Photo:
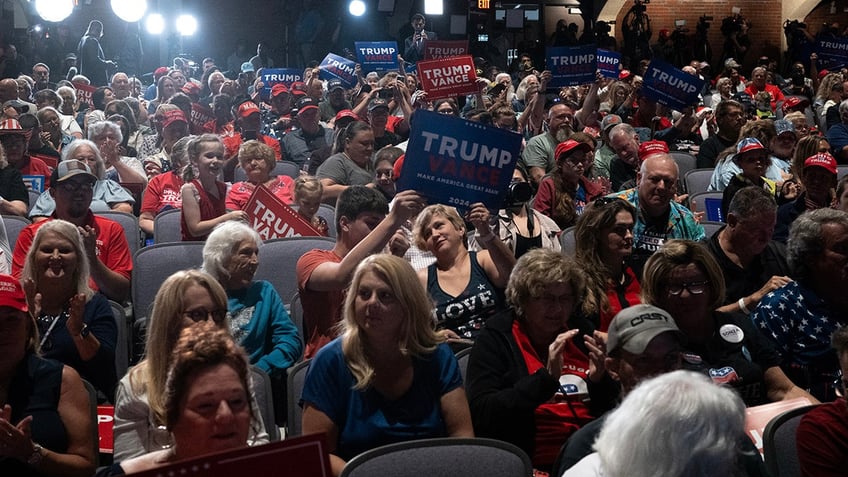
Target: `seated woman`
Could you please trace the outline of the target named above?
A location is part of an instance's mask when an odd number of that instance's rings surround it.
[[[248,364],[244,352],[232,339],[228,332],[211,322],[199,322],[183,329],[171,355],[171,364],[165,384],[163,402],[165,417],[165,428],[173,437],[173,446],[114,464],[101,470],[95,477],[115,476],[135,473],[211,453],[245,447],[252,424],[257,419],[251,404]]]
[[[187,154],[188,144],[197,136],[187,136],[178,140],[171,149],[170,158],[170,170],[153,176],[149,181],[145,189],[142,199],[141,212],[139,218],[139,227],[150,236],[154,235],[154,223],[156,215],[162,212],[173,209],[180,209],[182,205],[181,189],[185,182],[182,176]]]
[[[505,207],[498,212],[497,222],[493,226],[493,231],[513,254],[517,259],[532,248],[545,248],[557,251],[561,251],[561,244],[559,239],[560,229],[554,221],[531,207],[530,202],[532,198],[532,187],[527,180],[526,172],[520,167],[516,167],[504,203]],[[480,247],[472,236],[469,240],[469,250],[478,251]]]
[[[248,180],[234,183],[227,192],[226,201],[226,209],[231,210],[243,210],[255,189],[262,185],[284,203],[288,205],[293,203],[293,196],[294,180],[286,175],[270,176],[276,164],[276,157],[272,148],[260,141],[251,140],[243,143],[239,146],[238,157],[239,165],[245,172]]]
[[[123,136],[120,127],[111,121],[102,120],[88,126],[88,139],[95,143],[103,158],[106,168],[106,177],[122,184],[140,184],[144,186],[147,182],[147,178],[141,162],[136,158],[122,155],[121,147]]]
[[[431,252],[436,258],[436,262],[424,269],[418,271],[419,279],[436,305],[435,315],[437,327],[448,340],[467,345],[471,343],[482,328],[487,319],[502,309],[502,291],[506,284],[516,258],[502,241],[490,231],[489,212],[481,203],[473,204],[467,216],[477,229],[477,242],[487,249],[479,252],[470,252],[467,247],[465,223],[455,208],[439,204],[428,206],[417,216],[414,228],[415,245],[421,250]]]
[[[174,365],[172,352],[176,346],[181,332],[197,322],[210,321],[221,330],[227,330],[227,302],[224,290],[213,277],[201,272],[192,270],[176,272],[163,282],[155,298],[147,328],[145,358],[121,379],[116,393],[114,431],[114,457],[117,462],[172,446],[176,437],[167,426],[171,423],[167,398],[169,369]],[[268,437],[261,422],[257,408],[253,404],[251,432],[246,438],[247,445],[256,445],[268,442]]]
[[[367,450],[391,443],[430,437],[473,437],[470,415],[457,361],[450,349],[432,329],[432,306],[424,291],[417,282],[414,270],[404,259],[387,254],[369,256],[357,267],[344,304],[341,336],[319,350],[312,362],[306,376],[303,394],[303,434],[326,432],[333,475],[339,475],[346,461]]]
[[[110,402],[114,401],[114,390],[117,379],[115,365],[115,346],[117,342],[117,328],[108,299],[103,295],[95,292],[89,287],[90,263],[85,244],[76,226],[66,221],[54,219],[39,227],[25,259],[22,278],[32,299],[33,310],[40,337],[40,349],[43,357],[57,360],[74,368],[84,379],[88,381]],[[53,187],[61,187],[60,182]]]
[[[593,311],[592,315],[596,318],[595,324],[600,331],[606,332],[614,316],[624,308],[640,303],[640,288],[639,279],[626,261],[633,252],[633,230],[636,219],[636,210],[629,202],[618,198],[602,198],[596,200],[587,208],[578,220],[575,231],[576,259],[586,273],[588,294],[587,300]]]
[[[374,135],[368,123],[357,121],[350,124],[339,133],[334,148],[335,153],[320,165],[315,175],[321,182],[323,186],[322,202],[335,205],[336,200],[343,190],[352,185],[367,185],[372,182],[373,176],[371,158],[374,148]]]
[[[124,189],[120,184],[110,179],[105,178],[105,166],[99,151],[94,143],[88,140],[78,139],[65,146],[62,152],[62,161],[75,160],[85,163],[98,179],[94,184],[91,203],[89,209],[94,212],[113,210],[132,214],[135,201],[131,194]],[[45,220],[51,216],[55,209],[55,201],[49,191],[44,191],[37,200],[29,214],[33,221]],[[51,177],[51,184],[57,184],[58,178],[58,173],[54,171],[55,177]]]
[[[38,352],[38,333],[34,315],[19,281],[10,275],[0,275],[0,288],[3,292],[0,302],[0,377],[0,393],[5,404],[0,413],[0,425],[4,435],[0,440],[0,467],[4,475],[13,476],[88,477],[95,470],[94,439],[91,429],[96,424],[91,418],[89,396],[78,373],[74,369],[59,362],[41,357]]]
[[[724,277],[714,257],[704,245],[691,240],[668,240],[646,263],[642,283],[642,297],[644,302],[661,308],[669,312],[686,338],[684,347],[689,358],[684,358],[684,368],[702,372],[718,382],[731,386],[749,406],[802,397],[818,403],[814,397],[794,384],[779,366],[781,361],[779,353],[759,331],[747,315],[739,313],[726,313],[715,311],[723,302],[725,290]]]
[[[591,147],[587,144],[570,139],[557,145],[554,156],[558,167],[552,173],[542,179],[533,205],[536,210],[549,217],[563,230],[575,224],[585,205],[603,194],[602,188],[584,177],[584,173],[589,162],[589,154]]]
[[[502,440],[515,444],[530,456],[535,469],[549,471],[563,443],[578,429],[593,418],[584,400],[588,397],[589,358],[575,343],[579,331],[570,324],[572,317],[580,312],[579,307],[587,304],[585,274],[575,262],[554,251],[534,248],[518,260],[510,276],[506,292],[507,302],[511,308],[492,317],[477,338],[472,350],[467,373],[467,389],[476,436]]]
[[[259,251],[263,241],[255,230],[243,222],[229,221],[218,226],[208,237],[203,249],[203,270],[218,280],[227,292],[230,330],[234,340],[246,349],[250,364],[256,365],[271,377],[275,387],[275,403],[285,403],[282,385],[285,381],[287,369],[297,362],[302,355],[303,345],[299,332],[286,311],[283,301],[271,283],[264,280],[255,281],[253,278],[259,263]]]
[[[182,205],[181,228],[183,241],[202,241],[219,224],[229,220],[247,220],[246,212],[239,210],[227,212],[225,206],[226,184],[217,180],[223,166],[224,147],[220,137],[211,134],[202,134],[188,144],[187,164],[183,169],[183,178],[185,182],[181,189]]]

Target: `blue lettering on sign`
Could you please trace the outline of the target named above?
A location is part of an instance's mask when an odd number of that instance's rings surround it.
[[[549,89],[554,89],[564,86],[568,86],[592,82],[598,67],[597,58],[597,49],[595,44],[575,47],[552,47],[546,49],[546,68],[551,71],[552,77],[548,85]]]
[[[698,101],[698,92],[703,88],[704,82],[699,77],[686,73],[670,64],[654,59],[650,63],[643,82],[643,91],[648,98],[675,109],[681,110],[694,104]]]
[[[364,72],[378,71],[399,70],[398,57],[397,58],[398,50],[397,43],[393,41],[389,42],[355,42],[355,46],[357,54],[357,58]]]

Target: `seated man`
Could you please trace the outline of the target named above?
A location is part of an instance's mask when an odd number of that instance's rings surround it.
[[[753,312],[752,319],[762,333],[772,341],[782,356],[781,366],[789,378],[800,387],[810,389],[810,393],[822,402],[835,399],[833,384],[839,370],[838,359],[829,342],[829,337],[839,326],[848,322],[848,275],[845,271],[848,266],[848,212],[826,208],[803,214],[793,224],[789,235],[788,261],[795,280],[766,295]]]
[[[621,198],[631,203],[637,210],[637,220],[633,230],[633,253],[631,257],[631,266],[639,276],[648,258],[663,245],[666,240],[674,238],[702,241],[705,237],[705,230],[695,219],[691,211],[673,200],[677,189],[678,177],[678,166],[671,156],[665,152],[648,156],[642,164],[636,180],[638,187],[607,196]]]
[[[751,186],[739,190],[731,201],[726,219],[727,225],[723,227],[707,240],[707,245],[720,267],[726,283],[725,302],[720,311],[750,313],[765,295],[790,282],[788,264],[786,260],[786,249],[784,245],[771,239],[775,225],[777,207],[773,196],[762,188]]]
[[[109,299],[122,304],[129,294],[132,263],[127,240],[122,227],[116,222],[93,214],[90,210],[94,184],[97,180],[86,164],[75,160],[67,160],[60,163],[53,173],[50,181],[55,185],[49,189],[57,205],[50,219],[29,225],[21,231],[14,249],[12,268],[13,275],[20,279],[26,256],[38,228],[52,219],[61,219],[77,225],[84,241],[91,268],[91,287],[101,292]]]
[[[848,406],[843,398],[822,405],[810,411],[802,418],[797,430],[796,437],[798,455],[802,477],[840,477],[845,475],[845,471],[848,467]],[[848,376],[848,327],[841,327],[831,336],[831,343],[838,356],[843,379],[841,386],[844,397],[845,389],[844,376]]]
[[[303,255],[297,262],[297,276],[299,292],[303,307],[305,352],[304,359],[309,359],[323,346],[335,337],[334,327],[340,320],[345,291],[356,267],[364,258],[383,249],[387,242],[394,255],[403,256],[410,244],[399,229],[409,219],[422,210],[425,205],[423,198],[413,191],[402,191],[395,196],[393,209],[389,213],[387,202],[381,193],[374,189],[361,186],[350,186],[340,195],[336,207],[336,221],[337,237],[335,246],[330,250],[312,250]]]

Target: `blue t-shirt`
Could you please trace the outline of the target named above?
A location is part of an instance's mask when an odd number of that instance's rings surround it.
[[[365,451],[387,444],[411,440],[447,436],[439,399],[447,393],[461,386],[462,381],[456,358],[447,344],[440,344],[431,355],[413,359],[413,381],[408,391],[401,397],[395,400],[387,399],[374,389],[354,390],[355,380],[346,363],[342,351],[341,338],[337,338],[319,350],[309,367],[305,380],[301,404],[309,403],[328,416],[338,426],[339,434],[335,454],[347,460]]]

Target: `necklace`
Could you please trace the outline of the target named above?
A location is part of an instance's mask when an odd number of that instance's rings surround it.
[[[39,346],[43,348],[50,335],[59,321],[60,317],[67,316],[67,311],[64,310],[56,315],[42,314],[38,317],[37,322],[39,330],[42,334],[42,338]]]

